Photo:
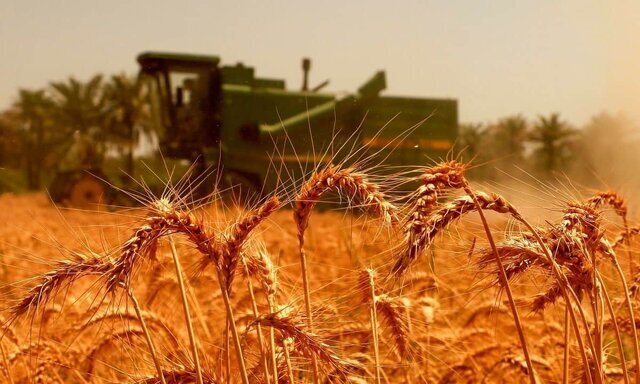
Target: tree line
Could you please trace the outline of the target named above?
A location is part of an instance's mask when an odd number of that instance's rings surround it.
[[[7,110],[0,112],[0,171],[6,176],[0,177],[0,190],[20,189],[7,184],[6,171],[11,170],[20,175],[24,188],[31,190],[41,189],[54,173],[60,170],[99,167],[107,156],[121,161],[121,168],[131,176],[134,170],[134,149],[144,136],[153,137],[153,132],[146,88],[141,85],[135,76],[120,74],[107,77],[96,75],[84,82],[72,77],[63,81],[53,82],[40,89],[19,89],[15,101]],[[573,126],[556,113],[529,120],[521,115],[508,116],[491,123],[468,123],[460,125],[456,151],[466,161],[472,161],[476,166],[470,171],[473,177],[487,179],[499,179],[517,167],[540,178],[549,178],[560,173],[567,173],[587,180],[594,175],[605,175],[614,180],[628,179],[629,164],[637,163],[640,144],[637,126],[623,116],[602,113],[593,117],[583,128]]]
[[[601,177],[605,183],[619,182],[627,178],[628,164],[637,162],[640,151],[640,130],[635,123],[623,115],[615,115],[603,112],[592,117],[588,123],[581,127],[574,126],[555,113],[529,120],[521,115],[511,115],[491,123],[468,123],[460,125],[458,142],[456,146],[462,158],[478,165],[472,172],[479,178],[492,179],[504,178],[516,167],[539,178],[546,179],[561,177],[564,173],[588,184],[594,184],[592,178]]]

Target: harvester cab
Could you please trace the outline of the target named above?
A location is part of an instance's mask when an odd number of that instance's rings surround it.
[[[223,173],[222,181],[231,185],[240,184],[244,189],[269,190],[276,185],[268,181],[267,174],[272,163],[283,164],[291,176],[309,164],[328,160],[318,158],[319,150],[333,144],[337,149],[343,140],[355,138],[371,152],[380,152],[386,161],[396,165],[424,163],[428,157],[441,157],[450,148],[457,134],[457,104],[455,100],[423,99],[381,96],[381,92],[387,87],[384,71],[379,71],[354,94],[341,97],[320,91],[329,81],[310,88],[308,79],[311,61],[305,58],[302,63],[303,77],[302,90],[296,91],[287,89],[284,80],[255,77],[254,68],[240,64],[220,66],[219,57],[147,52],[138,57],[141,73],[151,88],[152,104],[162,152],[167,156],[183,159],[205,161],[201,168],[215,164]],[[407,134],[402,143],[392,141],[431,114],[427,129],[419,128]],[[283,145],[288,140],[294,145]]]
[[[191,158],[201,153],[203,146],[209,147],[219,145],[222,122],[221,115],[222,90],[220,70],[218,66],[219,60],[216,56],[204,56],[151,53],[146,53],[139,56],[140,76],[148,86],[154,124],[160,136],[162,149],[166,156],[181,158]]]

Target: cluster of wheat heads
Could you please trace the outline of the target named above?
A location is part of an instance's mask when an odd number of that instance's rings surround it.
[[[598,193],[591,198],[567,203],[558,222],[534,228],[514,205],[498,194],[476,190],[465,178],[466,165],[452,160],[422,170],[412,181],[417,189],[397,200],[368,172],[355,166],[325,165],[314,170],[292,193],[274,193],[246,210],[210,217],[200,208],[189,208],[177,197],[149,201],[143,219],[120,245],[106,252],[76,252],[39,277],[17,298],[6,314],[0,346],[2,379],[7,382],[271,383],[450,382],[576,382],[602,383],[613,380],[638,382],[640,357],[636,332],[635,298],[640,280],[633,266],[631,240],[639,231],[628,224],[626,202],[614,192]],[[477,273],[483,273],[495,289],[485,289],[494,299],[470,309],[459,291],[470,287],[449,285],[421,260],[430,257],[454,257],[456,252],[435,244],[439,235],[473,211],[478,214],[487,246],[476,246],[476,233],[467,256]],[[377,239],[355,260],[346,255],[319,251],[309,239],[315,229],[311,215],[315,206],[333,193],[358,215],[366,216],[357,235]],[[504,236],[487,222],[485,210],[504,215],[519,228]],[[608,207],[621,218],[624,229],[611,241],[603,217]],[[277,257],[269,253],[262,239],[270,233],[289,243]],[[627,250],[630,271],[623,271],[616,250]],[[530,274],[537,283],[532,287],[512,286]],[[266,223],[279,213],[290,217],[273,225]],[[177,305],[163,305],[172,292],[178,298]],[[494,297],[506,293],[506,307]],[[503,325],[483,326],[501,317]],[[296,273],[280,273],[294,264]],[[553,320],[558,307],[564,316]]]

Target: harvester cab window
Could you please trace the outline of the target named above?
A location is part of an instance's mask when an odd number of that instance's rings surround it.
[[[191,103],[193,98],[192,97],[194,91],[196,79],[194,74],[180,73],[174,73],[176,72],[170,74],[170,80],[172,87],[172,101],[175,106],[178,107]]]
[[[203,87],[202,85],[205,81],[203,74],[194,72],[169,72],[169,86],[171,90],[171,100],[177,131],[175,134],[178,141],[196,141],[201,131],[202,116],[201,101],[205,96],[202,92]]]
[[[166,91],[164,88],[164,83],[157,76],[142,72],[139,79],[146,89],[146,93],[150,107],[151,115],[151,121],[158,135],[162,138],[166,135],[167,130],[171,123],[169,115],[165,105],[166,95]]]

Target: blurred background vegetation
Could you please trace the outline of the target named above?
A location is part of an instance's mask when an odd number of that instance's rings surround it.
[[[165,166],[157,148],[157,139],[150,122],[150,112],[144,87],[139,84],[135,75],[119,74],[111,76],[97,75],[82,81],[72,77],[62,81],[55,81],[40,89],[19,89],[12,106],[0,113],[0,166],[3,170],[0,180],[0,192],[16,192],[42,190],[48,186],[56,172],[71,169],[101,167],[109,179],[117,183],[131,182],[130,176],[144,177],[148,182],[162,184],[151,173],[155,170],[166,175]],[[639,185],[634,168],[640,148],[639,130],[635,123],[624,116],[603,112],[593,116],[586,126],[575,126],[556,113],[529,119],[519,114],[504,117],[496,121],[464,123],[460,125],[458,138],[453,155],[475,164],[470,175],[479,180],[507,180],[516,168],[546,182],[568,177],[586,186],[618,186],[635,187]],[[175,166],[186,168],[189,164],[169,163],[170,168]]]
[[[560,114],[556,113],[530,120],[518,114],[502,118],[494,122],[482,123],[468,123],[460,125],[458,147],[463,158],[479,166],[471,171],[477,178],[493,180],[505,180],[516,169],[521,170],[538,179],[549,182],[571,179],[587,187],[638,187],[640,180],[635,172],[630,172],[630,167],[637,163],[637,157],[640,150],[640,139],[637,124],[622,114],[615,115],[606,112],[602,112],[593,116],[585,126],[576,126],[563,119]]]
[[[3,170],[3,176],[0,180],[0,191],[34,191],[46,188],[57,172],[73,169],[101,168],[111,181],[124,183],[131,182],[131,177],[143,175],[145,179],[154,182],[152,170],[157,170],[166,175],[164,160],[160,156],[154,143],[155,137],[150,121],[150,114],[147,95],[135,76],[120,74],[107,77],[98,74],[84,82],[72,77],[63,81],[53,82],[41,89],[20,89],[12,106],[7,110],[0,112],[0,166]]]

